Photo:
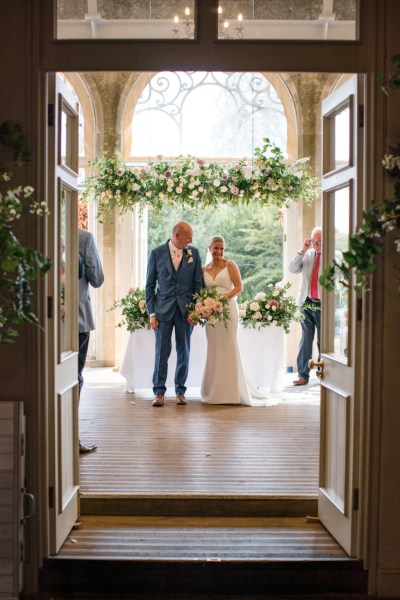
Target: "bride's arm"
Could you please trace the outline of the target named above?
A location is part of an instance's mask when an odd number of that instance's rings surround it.
[[[226,296],[227,298],[231,298],[235,297],[241,293],[243,289],[243,285],[241,276],[240,271],[237,265],[234,261],[228,261],[227,266],[232,282],[234,286],[230,292]]]

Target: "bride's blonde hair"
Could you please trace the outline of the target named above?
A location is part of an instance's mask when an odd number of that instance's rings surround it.
[[[225,241],[223,237],[221,236],[214,236],[210,239],[209,244],[209,248],[216,243],[223,243],[225,247]]]

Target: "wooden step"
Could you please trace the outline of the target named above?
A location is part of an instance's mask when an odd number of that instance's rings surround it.
[[[81,495],[80,506],[82,515],[160,516],[199,516],[222,517],[295,517],[316,516],[318,508],[317,495],[311,496],[265,496],[257,495],[253,496],[229,495],[156,495],[92,494],[86,493]]]
[[[311,593],[366,593],[367,575],[359,561],[351,560],[320,523],[298,518],[225,518],[103,517],[82,517],[82,528],[72,531],[57,556],[45,560],[40,576],[40,591],[58,593],[117,593],[178,594],[188,593],[207,594]]]

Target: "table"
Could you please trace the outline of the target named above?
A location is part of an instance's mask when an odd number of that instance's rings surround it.
[[[271,325],[260,330],[239,327],[238,340],[243,365],[245,373],[257,387],[262,388],[270,392],[281,392],[284,386],[285,363],[284,359],[285,337],[284,329],[275,325]],[[154,364],[155,340],[153,330],[142,329],[130,334],[124,357],[121,365],[120,372],[127,382],[127,391],[132,392],[139,389],[151,389]],[[206,359],[206,335],[204,327],[196,326],[193,330],[191,341],[191,346],[189,374],[186,386],[190,388],[200,388]],[[176,353],[173,339],[171,355],[169,360],[168,375],[166,386],[174,391],[174,377],[176,362]]]

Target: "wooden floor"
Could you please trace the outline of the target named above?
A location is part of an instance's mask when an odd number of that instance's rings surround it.
[[[316,504],[318,472],[319,415],[319,389],[316,384],[301,390],[291,387],[284,390],[279,404],[270,407],[212,406],[202,404],[197,390],[189,390],[187,406],[177,406],[173,396],[168,396],[164,408],[152,408],[150,389],[134,395],[127,393],[122,379],[94,377],[93,372],[86,380],[80,404],[80,438],[98,444],[98,450],[80,458],[81,509],[86,507],[56,556],[47,559],[41,572],[41,591],[56,593],[112,593],[116,586],[120,594],[133,591],[151,600],[171,594],[171,598],[207,598],[250,597],[251,593],[303,593],[308,599],[321,592],[339,592],[342,599],[349,592],[366,592],[366,575],[360,563],[351,559],[316,518],[308,517],[311,513],[283,511],[281,507],[289,497],[289,502]],[[188,511],[171,504],[193,502]],[[255,511],[241,508],[254,502],[259,503]],[[263,511],[272,499],[272,511]]]
[[[317,492],[319,431],[319,389],[317,384],[298,389],[291,386],[285,388],[280,405],[266,407],[228,406],[202,405],[198,390],[189,390],[187,406],[176,406],[174,396],[167,397],[165,406],[157,409],[151,406],[152,396],[150,390],[143,390],[140,395],[127,393],[122,378],[104,370],[91,370],[85,371],[85,381],[80,402],[80,438],[85,441],[98,443],[98,451],[80,457],[80,485],[82,495],[148,495],[191,496],[234,495],[238,497],[272,495],[315,496]]]

